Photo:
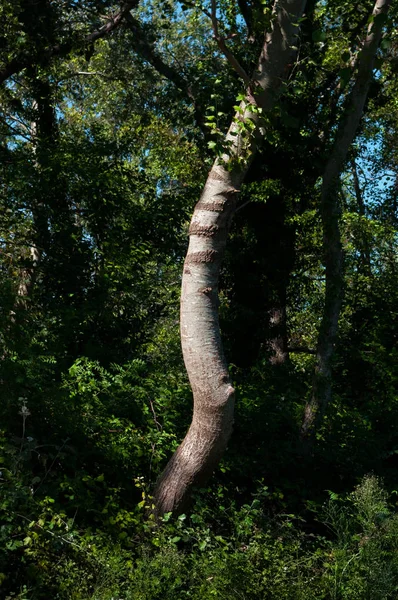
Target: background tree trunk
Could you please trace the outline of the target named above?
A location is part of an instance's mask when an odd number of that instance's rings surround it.
[[[367,97],[372,77],[375,56],[382,36],[382,30],[390,0],[377,0],[372,14],[372,18],[359,57],[358,71],[354,86],[347,100],[345,111],[338,129],[329,160],[324,171],[321,195],[321,213],[323,232],[323,248],[326,277],[325,303],[322,321],[319,332],[316,357],[316,362],[311,399],[306,405],[301,433],[303,438],[311,445],[315,430],[319,427],[332,395],[332,359],[337,333],[343,293],[343,254],[339,228],[340,208],[338,199],[339,177],[348,155],[349,149],[356,135]]]

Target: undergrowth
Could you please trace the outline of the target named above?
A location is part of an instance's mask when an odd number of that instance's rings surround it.
[[[223,599],[254,600],[395,600],[398,593],[398,519],[379,480],[371,474],[348,496],[342,497],[332,493],[328,502],[315,511],[319,533],[311,532],[303,519],[290,514],[271,515],[267,507],[266,491],[262,490],[252,502],[238,508],[225,498],[201,499],[200,493],[192,513],[174,518],[168,513],[159,525],[145,512],[150,500],[140,479],[136,483],[144,498],[125,518],[127,527],[115,518],[113,532],[90,529],[79,530],[78,519],[70,520],[48,497],[35,505],[42,511],[34,515],[33,505],[20,491],[2,497],[1,554],[1,566],[16,577],[0,575],[5,600],[37,600],[50,597],[59,600],[203,600]],[[25,520],[17,507],[21,501],[31,518]]]

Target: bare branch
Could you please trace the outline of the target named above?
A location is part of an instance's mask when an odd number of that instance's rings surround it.
[[[211,0],[211,5],[212,9],[210,17],[211,19],[214,36],[221,51],[227,59],[230,64],[233,68],[243,80],[246,86],[250,87],[251,83],[251,80],[245,70],[233,54],[228,48],[225,42],[225,38],[219,35],[218,20],[216,14],[216,0]]]
[[[219,24],[216,15],[216,1],[212,0],[212,11],[210,12],[203,7],[200,7],[201,12],[210,19],[215,39],[221,51],[227,59],[230,64],[233,68],[243,80],[248,88],[251,84],[251,80],[245,70],[233,54],[228,48],[224,40],[234,37],[235,34],[226,37],[219,34]],[[184,4],[198,10],[198,8],[195,3],[188,0],[184,0]]]
[[[239,211],[241,210],[248,205],[252,203],[252,200],[249,200],[245,202],[239,206],[235,209],[235,214]]]
[[[154,422],[156,427],[158,431],[162,431],[163,429],[162,425],[159,422],[154,408],[153,403],[151,399],[149,399],[150,406],[153,417]]]

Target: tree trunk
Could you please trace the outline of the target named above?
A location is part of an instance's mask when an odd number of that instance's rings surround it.
[[[349,149],[355,137],[363,111],[372,77],[375,56],[381,38],[384,21],[391,0],[377,0],[372,15],[373,17],[360,53],[357,75],[354,86],[347,100],[345,112],[339,125],[332,151],[324,171],[321,195],[321,214],[323,230],[323,247],[326,276],[325,302],[322,321],[319,332],[316,357],[316,362],[311,399],[306,405],[301,433],[308,446],[312,445],[313,436],[321,422],[332,395],[332,358],[336,339],[343,292],[343,256],[339,225],[340,209],[338,199],[339,177],[346,161]]]
[[[17,291],[17,298],[15,308],[21,306],[27,308],[26,299],[30,296],[41,260],[42,253],[40,248],[36,244],[31,244],[29,248],[29,254],[23,258],[28,264],[21,269],[20,280]],[[30,135],[33,152],[35,157],[34,164],[35,169],[37,172],[41,169],[36,156],[37,152],[37,145],[39,137],[40,125],[38,122],[39,116],[30,123]],[[32,110],[34,113],[38,113],[38,105],[42,100],[41,98],[33,100],[32,105]],[[34,220],[36,220],[34,211],[32,211]]]
[[[238,194],[261,138],[259,107],[264,111],[272,108],[281,90],[281,85],[289,71],[289,64],[292,60],[292,47],[298,35],[298,21],[304,10],[305,0],[284,0],[275,3],[272,31],[266,35],[256,72],[226,137],[228,149],[221,159],[216,160],[210,172],[201,197],[195,208],[189,231],[190,241],[183,272],[181,299],[181,338],[183,355],[194,397],[194,407],[192,423],[184,440],[170,460],[157,483],[154,495],[156,512],[159,516],[169,511],[178,512],[184,509],[193,486],[203,484],[213,471],[225,449],[232,432],[234,408],[234,393],[222,347],[218,316],[218,289],[219,273],[229,228],[235,209]]]
[[[18,299],[17,300],[17,305],[24,305],[26,308],[26,300],[30,295],[41,259],[41,251],[37,247],[32,245],[29,249],[29,256],[26,260],[30,262],[30,265],[25,267],[21,270],[20,281],[17,292]]]
[[[56,118],[53,103],[53,92],[49,83],[40,77],[37,69],[32,69],[28,74],[28,80],[32,88],[33,99],[32,104],[32,111],[33,119],[30,125],[30,136],[36,180],[40,183],[36,186],[37,192],[37,197],[33,199],[31,206],[34,226],[32,233],[32,241],[29,250],[29,256],[24,257],[28,265],[21,270],[21,281],[18,287],[18,305],[26,307],[26,300],[31,294],[42,260],[43,248],[48,249],[50,235],[48,228],[48,223],[45,215],[46,211],[40,196],[41,190],[44,186],[43,175],[48,169],[48,159],[43,160],[43,155],[48,154],[48,148],[53,151],[56,135]]]
[[[288,223],[288,201],[290,190],[285,186],[282,191],[269,196],[266,202],[244,202],[241,209],[236,210],[233,226],[231,230],[232,238],[226,250],[226,263],[220,281],[220,286],[231,309],[227,311],[221,323],[228,356],[231,362],[240,369],[250,369],[257,361],[260,355],[267,353],[271,364],[283,364],[288,358],[286,305],[287,299],[287,290],[291,271],[294,265],[295,242],[295,228]],[[287,166],[293,164],[293,156],[280,153],[276,150],[273,155],[264,160],[264,156],[259,154],[253,163],[244,183],[259,181],[265,178],[278,179],[280,175],[273,165],[274,160],[283,165],[286,174]],[[266,169],[259,169],[259,164],[266,165]]]

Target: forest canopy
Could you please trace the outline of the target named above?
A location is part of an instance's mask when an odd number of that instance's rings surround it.
[[[106,0],[3,0],[1,4],[0,82],[0,596],[10,600],[156,600],[228,598],[251,600],[394,600],[398,595],[396,484],[398,473],[397,229],[398,175],[398,5],[388,0],[354,3],[343,0],[154,0],[113,3]]]

